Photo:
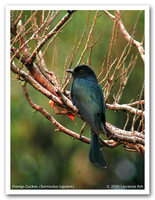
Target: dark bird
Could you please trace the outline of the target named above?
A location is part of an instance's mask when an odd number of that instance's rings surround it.
[[[66,71],[72,73],[73,80],[71,90],[71,98],[73,103],[78,109],[80,114],[90,127],[91,141],[90,146],[89,159],[91,162],[96,164],[101,167],[106,167],[106,163],[103,156],[102,152],[101,145],[99,138],[102,129],[105,134],[105,111],[104,98],[102,90],[97,81],[97,78],[94,72],[89,66],[85,65],[76,66],[74,70],[70,69]]]

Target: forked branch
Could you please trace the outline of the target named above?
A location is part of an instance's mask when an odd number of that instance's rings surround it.
[[[109,11],[105,10],[104,11],[112,20],[116,20],[117,23],[125,39],[130,43],[137,48],[144,63],[145,63],[145,53],[143,45],[142,47],[143,43],[141,42],[136,41],[138,40],[133,39],[133,36],[135,35],[130,35],[126,29],[121,19],[121,16],[119,10],[116,10],[115,12],[115,16],[110,13]]]

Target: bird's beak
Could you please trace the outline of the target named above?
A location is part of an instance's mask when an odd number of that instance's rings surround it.
[[[74,74],[72,73],[74,73],[73,69],[67,69],[66,72]]]

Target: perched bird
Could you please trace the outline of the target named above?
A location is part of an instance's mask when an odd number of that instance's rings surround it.
[[[105,111],[104,98],[102,90],[97,81],[97,78],[94,72],[89,66],[85,65],[76,66],[74,70],[71,69],[65,71],[72,73],[73,80],[71,90],[71,98],[73,103],[78,109],[80,114],[85,121],[86,121],[90,128],[91,140],[89,156],[89,160],[93,163],[97,164],[99,166],[104,168],[106,167],[106,163],[103,156],[101,146],[101,144],[99,140],[99,137],[101,129],[105,132]]]

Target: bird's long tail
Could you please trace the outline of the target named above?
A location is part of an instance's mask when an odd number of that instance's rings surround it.
[[[92,130],[90,131],[91,137],[91,142],[90,146],[89,159],[92,163],[94,163],[103,168],[106,168],[106,163],[103,156],[100,141],[99,143],[99,139],[97,135]]]

